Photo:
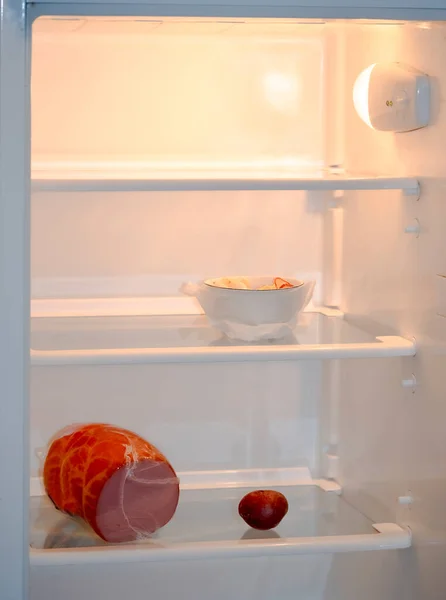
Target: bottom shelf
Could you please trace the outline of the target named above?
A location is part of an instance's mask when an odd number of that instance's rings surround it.
[[[411,545],[411,533],[395,524],[374,524],[335,493],[324,490],[316,484],[274,486],[288,498],[290,512],[275,530],[263,532],[250,529],[238,515],[238,502],[252,487],[192,489],[182,489],[179,507],[172,521],[150,539],[136,543],[120,545],[106,544],[80,523],[57,511],[45,496],[31,497],[30,559],[32,565],[56,565],[104,563],[125,563],[137,561],[198,559],[218,557],[261,556],[325,553],[406,548]]]

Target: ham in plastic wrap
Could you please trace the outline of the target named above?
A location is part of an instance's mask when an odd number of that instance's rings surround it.
[[[135,541],[148,537],[171,520],[177,508],[179,497],[179,481],[173,468],[163,454],[154,446],[139,436],[127,430],[103,423],[95,423],[86,425],[73,426],[62,431],[51,443],[45,460],[43,476],[46,493],[58,509],[72,516],[81,518],[105,541],[114,543]]]

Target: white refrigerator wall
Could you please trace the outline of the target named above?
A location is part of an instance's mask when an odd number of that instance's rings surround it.
[[[322,268],[321,249],[321,214],[312,211],[304,192],[39,192],[32,195],[32,268],[34,297],[72,297],[178,295],[181,284],[191,280],[224,274],[280,275],[319,279]]]
[[[302,363],[265,363],[203,364],[79,367],[32,368],[31,384],[31,448],[44,447],[57,430],[73,422],[106,421],[136,431],[160,448],[167,456],[177,471],[206,471],[251,468],[309,467],[316,477],[318,466],[318,420],[321,370],[318,362]],[[31,459],[33,476],[37,475],[40,467],[38,456],[33,452]]]
[[[352,168],[366,165],[373,169],[421,176],[421,197],[419,201],[394,194],[346,194],[344,201],[344,217],[343,310],[360,318],[381,323],[402,334],[416,339],[418,349],[416,358],[390,361],[342,362],[342,381],[339,412],[339,451],[341,470],[340,479],[348,499],[374,519],[394,519],[411,527],[414,535],[414,548],[405,555],[405,577],[411,582],[404,594],[390,582],[383,597],[391,599],[407,598],[436,600],[443,597],[446,584],[444,565],[446,558],[444,507],[446,503],[446,453],[444,385],[446,328],[445,319],[437,315],[436,274],[445,272],[444,227],[446,212],[444,201],[446,158],[443,150],[446,133],[446,72],[443,58],[446,50],[445,25],[423,25],[377,29],[366,27],[348,32],[346,82],[351,87],[358,72],[372,63],[383,60],[404,62],[428,74],[432,84],[432,123],[428,128],[406,134],[383,134],[369,130],[355,115],[351,100],[346,112],[346,145],[348,166]],[[404,229],[414,223],[417,218],[421,227],[419,235],[405,233]],[[416,388],[403,388],[401,383],[416,377]],[[412,497],[412,505],[398,504],[398,496]],[[383,575],[387,572],[388,564],[382,563]]]
[[[34,111],[32,147],[34,162],[101,163],[114,162],[124,164],[145,162],[149,170],[233,170],[268,168],[303,168],[321,164],[323,129],[320,117],[324,99],[321,93],[323,48],[323,29],[321,25],[299,25],[292,22],[272,23],[187,20],[89,18],[68,20],[49,19],[44,17],[33,23],[33,93]]]
[[[126,177],[137,169],[167,177],[183,172],[219,176],[315,170],[322,166],[325,152],[324,38],[321,25],[270,24],[248,23],[94,19],[52,20],[45,18],[34,22],[32,61],[32,137],[33,169],[51,171],[56,179],[62,170],[75,179],[79,169],[100,171],[105,177],[119,173]],[[158,193],[151,192],[67,192],[34,192],[32,198],[32,280],[34,297],[177,295],[179,285],[187,279],[224,274],[271,274],[319,278],[321,270],[321,219],[303,192]]]

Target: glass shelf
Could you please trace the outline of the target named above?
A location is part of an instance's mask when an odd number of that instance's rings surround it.
[[[406,195],[419,196],[419,184],[416,178],[406,177],[363,176],[344,174],[337,174],[325,171],[307,172],[300,174],[293,172],[270,172],[263,170],[245,172],[179,171],[169,172],[128,169],[102,170],[41,170],[32,171],[32,191],[226,191],[249,190],[255,191],[264,190],[274,191],[287,190],[324,191],[347,190],[402,190]]]
[[[318,485],[296,485],[275,487],[288,498],[289,512],[275,530],[263,532],[250,529],[238,515],[238,502],[252,487],[200,489],[182,489],[178,509],[170,523],[155,534],[152,538],[135,543],[120,545],[109,544],[101,540],[81,523],[57,511],[46,496],[31,497],[31,529],[30,533],[31,563],[40,565],[127,562],[135,560],[176,560],[205,557],[264,556],[282,554],[317,554],[336,552],[406,548],[411,545],[410,533],[395,524],[375,524],[346,502],[335,492],[325,491]]]
[[[68,318],[42,318],[32,319],[31,338],[31,357],[33,365],[128,364],[187,362],[215,362],[358,358],[413,356],[415,352],[414,342],[398,336],[374,336],[351,324],[345,318],[326,316],[318,312],[301,314],[299,323],[288,339],[254,344],[231,341],[209,325],[205,316],[198,315]]]

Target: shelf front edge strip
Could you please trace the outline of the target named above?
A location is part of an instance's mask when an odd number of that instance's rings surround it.
[[[313,190],[326,191],[344,190],[349,191],[382,190],[402,190],[407,196],[419,196],[419,183],[416,178],[402,177],[339,177],[331,176],[326,178],[266,179],[166,179],[95,179],[33,179],[32,184],[32,191],[253,191],[266,190],[277,191],[284,190],[309,191]]]
[[[317,345],[275,346],[194,347],[187,348],[101,349],[47,351],[31,349],[31,364],[35,366],[80,365],[139,364],[173,362],[219,362],[313,359],[393,357],[416,355],[414,342],[398,336],[383,336],[377,338],[378,342]]]
[[[411,544],[411,532],[393,523],[373,525],[378,533],[347,535],[258,540],[242,540],[211,542],[198,542],[186,544],[173,544],[168,547],[157,546],[156,541],[146,545],[131,544],[133,545],[94,548],[46,549],[48,550],[30,549],[30,558],[31,566],[47,566],[66,565],[144,562],[171,560],[179,560],[265,556],[311,554],[398,549],[410,548]]]

